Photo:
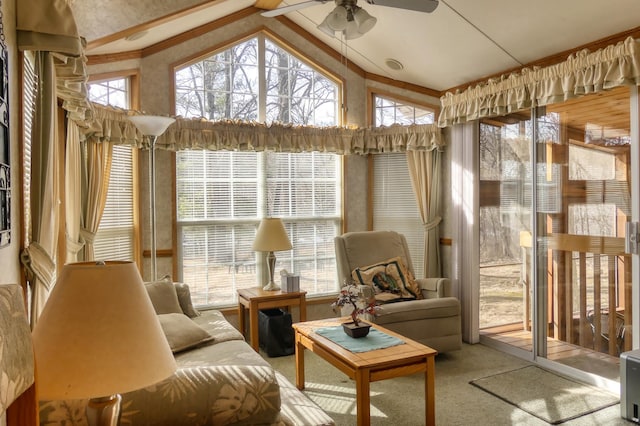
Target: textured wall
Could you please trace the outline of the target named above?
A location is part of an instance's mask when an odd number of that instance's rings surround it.
[[[202,0],[109,0],[105,8],[106,0],[69,0],[74,16],[83,17],[77,23],[79,34],[90,41],[133,27],[143,22],[147,22],[170,14],[176,11],[188,8],[202,3]]]

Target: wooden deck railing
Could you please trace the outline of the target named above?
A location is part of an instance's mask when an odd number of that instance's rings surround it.
[[[631,292],[631,257],[624,252],[624,238],[583,236],[570,234],[550,234],[538,239],[538,251],[547,250],[548,307],[548,320],[550,337],[587,347],[598,349],[608,340],[607,348],[610,355],[618,355],[622,351],[631,349],[630,333],[624,333],[630,327],[632,315]],[[531,315],[529,308],[532,294],[530,269],[532,265],[530,253],[532,241],[531,234],[527,232],[520,232],[520,244],[523,250],[523,261],[522,278],[526,288],[524,326],[530,329]],[[617,339],[621,334],[623,338]]]

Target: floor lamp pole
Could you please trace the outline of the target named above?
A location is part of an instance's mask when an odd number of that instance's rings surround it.
[[[156,182],[155,181],[155,144],[157,137],[156,135],[149,136],[150,141],[149,154],[149,174],[150,196],[150,208],[149,212],[150,218],[151,236],[151,281],[155,282],[157,277],[156,254],[156,220],[155,197]]]
[[[171,124],[175,122],[175,118],[162,116],[142,115],[135,115],[128,118],[133,123],[143,136],[148,138],[149,142],[149,214],[151,233],[150,237],[151,249],[151,281],[157,280],[157,264],[156,260],[157,256],[156,241],[156,201],[155,199],[156,195],[155,146],[158,136],[162,135]]]

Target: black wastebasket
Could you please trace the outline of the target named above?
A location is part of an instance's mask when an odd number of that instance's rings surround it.
[[[294,343],[294,331],[292,327],[292,321],[291,314],[281,309],[259,310],[259,340],[260,348],[266,352],[269,357],[274,357],[290,355],[295,352]]]

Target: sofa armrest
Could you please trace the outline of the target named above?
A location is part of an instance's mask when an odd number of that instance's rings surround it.
[[[451,283],[449,278],[417,278],[416,281],[421,289],[424,298],[427,299],[447,297],[450,297],[452,292],[451,287]]]

